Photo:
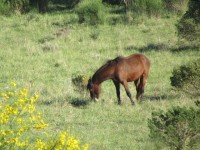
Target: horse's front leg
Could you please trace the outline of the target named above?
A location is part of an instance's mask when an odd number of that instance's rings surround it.
[[[128,97],[130,98],[132,105],[135,105],[135,103],[132,98],[128,85],[128,83],[129,82],[126,81],[122,82],[122,83],[124,87]]]
[[[122,101],[121,103],[120,92],[120,83],[114,80],[113,81],[113,82],[116,88],[116,92],[118,100],[118,104],[121,105]]]

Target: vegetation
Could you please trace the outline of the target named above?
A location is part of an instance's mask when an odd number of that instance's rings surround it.
[[[178,36],[181,38],[185,39],[189,41],[195,45],[199,46],[200,40],[200,7],[200,1],[198,0],[190,0],[188,4],[189,8],[187,11],[179,21],[178,25],[177,23]]]
[[[79,18],[79,22],[82,23],[86,22],[87,23],[91,25],[95,25],[99,24],[104,23],[104,14],[103,5],[101,1],[101,0],[96,1],[90,0],[85,0],[81,2],[80,3],[77,9],[76,10],[77,13]]]
[[[190,108],[182,107],[184,108],[178,107],[176,107],[171,110],[169,110],[166,112],[161,111],[155,112],[152,113],[152,118],[150,119],[148,124],[150,129],[150,134],[151,138],[155,140],[159,143],[159,142],[163,142],[171,148],[169,149],[175,149],[177,150],[197,148],[197,142],[199,142],[200,138],[200,128],[199,123],[200,125],[200,109],[195,110],[194,108]]]
[[[190,64],[180,66],[179,68],[174,69],[172,73],[174,75],[170,78],[171,80],[171,85],[179,89],[183,90],[183,91],[193,95],[193,96],[200,95],[199,91],[200,83],[200,59],[197,60],[193,62],[188,63]]]
[[[87,150],[89,145],[80,146],[80,142],[72,136],[67,132],[61,132],[57,139],[53,139],[54,135],[51,135],[45,132],[40,131],[49,126],[44,121],[41,116],[40,112],[36,111],[35,103],[38,99],[39,96],[36,93],[34,96],[30,96],[27,88],[21,89],[19,92],[15,90],[16,83],[13,80],[11,83],[11,87],[9,87],[4,91],[0,94],[2,95],[0,105],[0,144],[0,149],[30,149],[45,150],[54,149],[61,150],[66,149],[70,150],[81,149]]]
[[[48,126],[44,129],[38,130],[34,128],[23,132],[23,136],[18,138],[18,142],[23,142],[22,139],[28,139],[28,149],[36,149],[36,143],[41,146],[48,142],[51,146],[62,142],[63,138],[67,140],[74,135],[79,138],[74,138],[74,140],[80,139],[79,146],[88,143],[90,149],[104,149],[108,150],[119,149],[145,149],[143,150],[167,149],[171,146],[161,143],[155,144],[149,136],[151,130],[148,126],[148,119],[152,119],[152,112],[159,112],[160,109],[165,112],[172,111],[174,107],[180,107],[181,112],[185,112],[181,108],[187,106],[191,112],[199,107],[199,95],[189,96],[184,92],[178,92],[172,88],[170,78],[173,74],[173,70],[179,66],[187,66],[192,62],[198,60],[200,55],[199,46],[195,47],[191,45],[180,47],[177,44],[179,40],[176,34],[177,30],[175,25],[180,18],[180,14],[184,13],[184,9],[177,15],[177,6],[185,9],[185,3],[178,3],[181,1],[173,1],[167,6],[166,1],[162,1],[163,7],[154,11],[159,11],[159,13],[155,13],[151,10],[144,9],[144,12],[135,13],[140,7],[133,9],[132,4],[130,8],[126,13],[125,4],[121,3],[117,5],[108,5],[99,1],[95,1],[94,11],[97,16],[102,13],[103,22],[101,22],[101,15],[95,19],[89,19],[95,17],[89,13],[93,5],[90,1],[77,1],[71,7],[68,2],[72,0],[52,0],[48,2],[48,8],[46,13],[37,13],[38,8],[33,6],[28,3],[28,12],[17,13],[10,12],[10,5],[0,2],[0,30],[0,93],[4,93],[1,102],[1,114],[5,110],[3,106],[7,101],[5,101],[10,88],[7,84],[12,80],[15,80],[18,86],[14,87],[17,94],[24,86],[32,96],[38,92],[40,98],[34,102],[36,116],[38,111],[41,112],[41,117]],[[125,90],[121,87],[122,106],[117,106],[117,99],[114,85],[111,81],[107,81],[102,84],[102,89],[99,102],[95,103],[90,100],[89,94],[85,89],[88,77],[92,76],[97,69],[108,60],[120,56],[127,56],[134,53],[144,53],[151,61],[151,67],[149,76],[143,99],[135,107],[131,106],[126,94]],[[31,114],[27,112],[20,117],[29,125],[35,125],[30,123],[29,118]],[[80,8],[83,8],[83,17],[86,18],[80,25],[80,17],[78,13]],[[131,82],[129,86],[133,97],[137,92]],[[15,127],[9,128],[13,130],[21,126],[15,120]],[[158,4],[152,1],[153,8],[157,8]],[[17,95],[9,101],[19,100]],[[5,126],[1,126],[0,130],[4,130]],[[17,117],[12,114],[14,121]],[[198,141],[195,146],[200,147]],[[12,146],[18,146],[14,142]],[[47,137],[46,133],[52,136]],[[30,104],[28,100],[26,106]],[[15,103],[11,103],[13,108]],[[145,8],[148,5],[144,3]],[[85,3],[89,5],[82,5]]]
[[[179,14],[183,14],[183,11],[184,13],[187,9],[187,4],[189,0],[164,0],[163,2],[166,9],[170,12],[178,13]]]

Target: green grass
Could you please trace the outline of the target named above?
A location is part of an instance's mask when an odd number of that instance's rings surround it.
[[[46,120],[50,125],[49,132],[56,133],[61,130],[69,128],[71,133],[77,136],[81,142],[89,144],[91,150],[95,149],[118,150],[122,149],[131,150],[157,149],[156,145],[152,143],[148,135],[149,131],[147,121],[151,116],[152,111],[160,109],[166,110],[174,106],[190,106],[195,107],[194,102],[197,98],[191,98],[183,93],[179,93],[173,90],[170,84],[170,78],[173,68],[177,66],[199,58],[200,52],[194,49],[179,52],[170,50],[177,48],[177,40],[175,26],[178,18],[174,17],[168,18],[152,18],[148,19],[144,17],[137,19],[135,24],[129,25],[119,24],[112,26],[107,24],[96,26],[81,25],[70,22],[77,21],[77,15],[65,13],[49,14],[44,15],[32,14],[8,17],[0,16],[0,70],[1,88],[5,87],[10,80],[15,80],[20,87],[27,86],[33,93],[38,92],[40,97],[37,107],[41,112]],[[136,107],[131,106],[130,101],[127,97],[123,88],[121,88],[123,106],[118,106],[114,87],[111,81],[107,81],[102,84],[102,90],[99,103],[90,102],[88,92],[78,93],[74,90],[71,80],[74,74],[78,74],[90,76],[104,63],[108,60],[120,55],[127,56],[133,53],[140,53],[143,48],[142,52],[150,58],[151,62],[151,68],[147,86],[146,85],[144,98],[141,103],[137,103]],[[130,85],[132,95],[135,97],[135,89],[132,82]],[[161,45],[165,45],[160,49],[155,49],[156,45]],[[153,51],[149,45],[155,45]]]

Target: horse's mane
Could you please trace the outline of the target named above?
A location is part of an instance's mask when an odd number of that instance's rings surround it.
[[[108,60],[106,64],[110,65],[111,64],[116,63],[116,65],[119,61],[119,60],[123,58],[122,56],[117,56],[119,57],[114,58],[116,59]]]
[[[98,73],[103,69],[106,67],[111,65],[114,64],[116,65],[120,60],[120,59],[124,58],[121,56],[119,56],[111,60],[109,60],[103,65],[95,72],[94,76]]]

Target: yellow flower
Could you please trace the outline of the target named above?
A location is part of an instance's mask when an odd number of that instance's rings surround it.
[[[9,90],[8,94],[11,98],[12,97],[14,96],[14,92],[10,92]]]
[[[6,134],[5,130],[1,130],[1,135],[6,136]]]
[[[17,133],[17,135],[21,135],[21,133],[28,130],[29,128],[26,126],[22,127],[21,126]]]
[[[1,95],[3,97],[5,97],[6,93],[2,92]]]
[[[17,118],[17,123],[20,124],[24,121],[20,118]]]
[[[30,122],[34,122],[36,120],[36,116],[33,116],[29,117]]]
[[[68,138],[70,139],[67,140],[67,147],[69,147],[69,150],[73,149],[72,150],[76,149],[74,150],[79,150],[80,149],[79,142],[78,140],[77,140],[72,136]]]
[[[27,97],[28,95],[28,90],[29,89],[25,88],[21,90],[20,89],[18,96],[21,97]]]
[[[43,150],[47,148],[47,144],[43,142],[42,141],[41,139],[37,139],[36,146],[35,144],[36,150]]]
[[[5,113],[1,113],[0,116],[0,123],[3,124],[7,124],[7,122],[8,122],[10,118],[8,114],[4,112]]]
[[[25,149],[30,148],[28,141],[33,139],[31,138],[33,137],[28,137],[22,141],[20,141],[21,137],[24,132],[29,132],[30,134],[33,129],[43,129],[47,127],[48,125],[43,120],[40,113],[36,111],[35,103],[39,97],[36,93],[34,96],[30,96],[28,92],[28,89],[24,88],[25,89],[22,89],[18,92],[6,91],[8,92],[2,92],[1,95],[4,99],[8,99],[8,100],[0,102],[0,140],[0,147],[5,147],[5,149]],[[88,144],[83,145],[85,146],[80,146],[80,142],[75,138],[74,137],[69,135],[67,131],[66,132],[62,132],[58,138],[54,141],[50,141],[50,144],[45,142],[40,139],[36,139],[35,147],[32,147],[33,149],[40,150],[54,149],[57,150],[79,150],[82,148],[83,150],[87,150],[88,148]],[[42,134],[46,134],[47,138],[52,136],[44,132],[39,132]],[[13,86],[17,86],[15,82],[12,82]]]
[[[16,141],[16,145],[19,147],[23,147],[27,146],[27,143],[29,142],[25,141],[22,142]]]
[[[67,132],[64,132],[60,134],[60,144],[63,145],[65,144],[65,141],[68,135]]]
[[[88,150],[89,146],[89,144],[86,144],[82,146],[82,149],[84,150]]]
[[[35,106],[33,104],[29,104],[28,107],[28,111],[29,113],[33,113],[35,110]]]
[[[61,145],[56,145],[56,146],[55,150],[62,150],[63,149]]]
[[[42,113],[38,112],[36,117],[37,119],[41,119],[41,114]]]
[[[15,87],[17,85],[15,81],[11,81],[10,85],[13,87]]]
[[[39,97],[39,95],[37,94],[31,97],[31,104],[35,103],[38,99]]]
[[[26,104],[26,101],[24,99],[20,98],[19,98],[17,102],[15,103],[18,107],[19,106],[23,108]]]
[[[43,119],[42,121],[41,119],[40,122],[35,124],[34,127],[34,128],[40,130],[38,129],[42,129],[48,127],[48,124],[44,123]]]
[[[2,92],[1,95],[3,97],[7,99],[9,99],[9,97],[6,93]]]
[[[8,104],[7,104],[5,108],[6,115],[7,114],[13,114],[17,115],[18,113],[18,109],[13,107]]]
[[[10,135],[14,135],[14,131],[10,130],[7,130],[7,133]]]

